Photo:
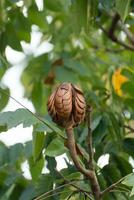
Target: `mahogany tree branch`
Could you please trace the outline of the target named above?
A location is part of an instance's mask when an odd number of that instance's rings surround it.
[[[123,31],[126,35],[128,39],[132,44],[133,46],[134,44],[134,34],[133,36],[132,32],[129,31],[129,30],[121,20],[120,21],[119,19],[118,24]]]
[[[78,157],[77,154],[76,148],[74,134],[73,129],[71,126],[66,128],[67,139],[68,141],[67,140],[68,145],[67,145],[69,149],[71,157],[77,169],[84,175],[88,177],[92,177],[92,175],[91,171],[90,171],[85,168],[84,167],[80,162]]]
[[[93,161],[94,153],[92,143],[92,137],[91,122],[91,109],[92,109],[89,105],[89,108],[87,105],[87,117],[88,131],[87,142],[88,146],[89,158],[89,169],[94,170],[94,166],[93,162],[95,161]]]
[[[122,46],[129,50],[134,51],[134,46],[129,44],[124,43],[122,40],[118,39],[116,35],[115,36],[115,31],[118,24],[118,22],[121,26],[120,22],[121,23],[119,20],[120,20],[120,16],[116,13],[113,17],[113,19],[110,27],[108,31],[106,30],[101,26],[100,27],[100,28],[110,40],[114,41],[113,42]],[[127,28],[124,26],[122,26],[122,27],[124,31],[127,35],[129,40],[130,40],[130,38],[133,45],[132,39],[133,41],[132,35],[130,35],[129,31],[125,29]]]
[[[129,50],[134,51],[134,46],[126,44],[115,36],[113,37],[110,36],[107,30],[105,30],[101,25],[100,28],[105,34],[105,35],[115,43],[120,45],[124,47]]]
[[[94,156],[92,144],[92,134],[90,126],[90,119],[91,109],[88,108],[87,110],[87,114],[88,132],[88,136],[87,141],[88,139],[89,158],[89,169],[86,169],[85,166],[82,165],[79,160],[76,149],[75,140],[72,126],[70,126],[66,127],[66,131],[68,143],[68,147],[70,152],[71,157],[75,165],[78,170],[79,171],[89,179],[91,184],[91,189],[95,200],[99,200],[101,199],[100,194],[101,194],[100,190],[100,186],[99,186],[95,171],[94,165],[94,161],[93,156]]]
[[[116,38],[114,32],[115,34],[116,27],[118,22],[120,18],[119,14],[116,13],[113,18],[111,25],[108,32],[109,37],[112,38],[113,42],[115,40],[116,42]]]
[[[90,179],[92,191],[95,198],[95,199],[99,199],[97,200],[101,199],[100,196],[100,188],[97,178],[95,171],[94,162],[94,154],[92,142],[92,137],[91,122],[91,114],[92,108],[89,106],[87,106],[87,116],[88,132],[87,141],[88,145],[89,159],[89,168],[91,172],[92,170],[93,177],[94,178]]]

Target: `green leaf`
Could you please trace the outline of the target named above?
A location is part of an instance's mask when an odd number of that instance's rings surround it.
[[[1,52],[0,55],[0,80],[1,80],[5,73],[8,67],[8,63],[5,57],[1,55]],[[0,90],[1,90],[1,89],[0,88]]]
[[[19,164],[19,161],[23,158],[24,154],[24,148],[23,144],[19,143],[16,144],[11,146],[10,145],[9,154],[9,159],[11,163],[15,163],[18,162]]]
[[[131,81],[133,81],[134,77],[134,69],[131,67],[126,67],[122,69],[121,74],[125,76]]]
[[[72,70],[81,76],[89,78],[90,77],[89,73],[89,69],[83,64],[77,61],[69,59],[65,59],[64,61],[64,65],[70,70]]]
[[[126,18],[129,12],[130,4],[131,0],[122,0],[124,1],[120,0],[116,0],[115,3],[116,1],[116,10],[120,15],[123,21],[125,21]]]
[[[19,109],[15,111],[12,111],[0,113],[0,125],[4,125],[6,124],[8,128],[8,129],[18,126],[19,124],[23,124],[23,127],[28,127],[32,125],[37,123],[39,121],[36,118],[25,109]]]
[[[13,172],[10,174],[9,173],[9,177],[8,175],[4,182],[5,185],[8,186],[12,185],[12,184],[17,182],[22,175],[21,173]]]
[[[71,70],[69,70],[65,68],[57,67],[56,72],[56,79],[60,82],[67,82],[78,83],[79,79],[78,80],[78,75]]]
[[[14,184],[10,186],[4,194],[4,195],[1,196],[1,200],[9,200],[10,196],[12,193],[15,187],[15,184]]]
[[[43,91],[42,84],[39,80],[38,82],[35,82],[33,88],[31,96],[32,101],[36,110],[40,113],[41,113],[41,110],[43,102]]]
[[[129,175],[125,177],[124,181],[122,183],[128,186],[134,186],[134,173],[133,173],[129,174]]]
[[[109,0],[111,1],[104,0],[100,0],[101,5],[104,9],[109,10],[110,10],[114,7],[115,1],[116,0]]]
[[[124,151],[125,151],[134,157],[134,139],[133,139],[128,138],[124,140],[123,143]]]
[[[35,188],[33,185],[28,185],[24,191],[22,193],[19,198],[19,200],[27,200],[34,199],[36,197],[36,193]]]
[[[70,3],[70,1],[68,0],[64,0],[64,2],[61,0],[54,0],[56,1],[50,0],[44,0],[44,4],[45,8],[46,8],[52,11],[57,12],[63,12],[63,10],[67,9]]]
[[[110,185],[114,182],[118,181],[121,177],[121,174],[118,168],[113,164],[109,164],[103,167],[101,173],[102,171],[102,173],[105,178],[105,181],[106,179],[109,185]]]
[[[89,17],[95,21],[96,16],[97,18],[98,10],[98,4],[99,4],[98,0],[90,0],[90,4],[89,2],[90,6],[90,10],[91,16]]]
[[[0,113],[0,126],[2,126],[6,125],[8,129],[18,126],[19,124],[23,124],[23,128],[28,127],[35,124],[39,124],[39,123],[43,124],[43,122],[42,122],[33,115],[28,110],[24,109],[19,109],[15,111],[12,111]],[[46,124],[45,126],[43,126],[45,132],[45,127],[47,132],[52,132],[47,126]],[[45,123],[45,120],[44,121]]]
[[[128,95],[131,97],[134,97],[134,83],[130,81],[128,81],[124,83],[121,88],[123,90],[123,94]]]
[[[41,176],[40,177],[36,185],[36,191],[40,194],[42,194],[49,191],[49,190],[53,189],[53,176],[52,178],[51,174],[44,174]]]
[[[96,129],[100,122],[102,118],[102,116],[97,116],[97,118],[95,118],[91,124],[91,130],[94,131]]]
[[[48,127],[51,127],[53,131],[59,134],[63,135],[63,131],[62,131],[57,127],[55,125],[52,121],[48,121],[46,118],[45,121],[46,125],[48,125]],[[44,129],[44,131],[45,131],[45,130]],[[51,132],[52,132],[52,131],[51,130]]]
[[[51,133],[52,131],[52,129],[51,129],[46,125],[42,123],[37,123],[35,127],[35,131],[40,132],[47,132]],[[52,127],[50,123],[49,126],[51,126]],[[47,122],[46,121],[46,123],[47,123]]]
[[[30,158],[33,154],[32,149],[32,141],[29,141],[25,143],[24,148],[24,153],[26,158]]]
[[[45,12],[39,11],[38,10],[35,4],[31,4],[33,5],[29,8],[28,13],[29,20],[31,24],[34,24],[38,26],[42,29],[44,30],[44,28],[46,32],[47,28],[47,24],[46,21]]]
[[[34,161],[35,163],[37,159],[38,160],[41,155],[42,151],[44,146],[45,136],[43,132],[37,132],[33,131],[33,155]]]
[[[100,118],[100,123],[99,121],[99,117],[98,120],[99,124],[98,125],[94,131],[93,132],[93,143],[96,147],[98,145],[107,133],[108,123],[107,119],[104,115],[101,120]]]
[[[131,191],[130,196],[130,197],[134,195],[134,185]]]
[[[7,26],[5,36],[8,42],[8,45],[12,47],[14,49],[20,51],[22,51],[22,49],[19,38],[18,37],[16,31],[13,26],[13,24],[9,23]],[[11,33],[13,34],[8,34]]]
[[[45,154],[48,156],[53,157],[58,156],[66,152],[66,149],[64,145],[63,141],[62,141],[58,138],[57,138],[53,140],[52,141],[48,146],[46,149]]]
[[[0,112],[1,110],[4,109],[5,106],[6,106],[9,100],[9,94],[10,94],[8,87],[7,89],[2,89],[2,88],[0,88]],[[7,93],[5,94],[5,93]],[[6,95],[6,94],[8,94]]]
[[[0,166],[1,166],[8,162],[9,157],[8,153],[8,149],[1,141],[0,143]]]
[[[41,159],[38,159],[35,163],[32,156],[30,159],[29,157],[28,164],[29,162],[29,167],[32,178],[34,181],[38,180],[38,179],[41,174],[41,172],[44,166],[44,158],[42,157],[39,158]]]
[[[64,176],[68,179],[66,180],[70,180],[71,182],[71,180],[80,179],[81,175],[81,173],[80,172],[76,172],[74,173],[69,174],[71,175]]]
[[[134,98],[130,97],[132,98],[127,97],[129,98],[125,98],[123,102],[124,102],[124,106],[125,105],[133,110],[134,110]]]
[[[82,0],[75,0],[74,2],[73,0],[72,6],[70,12],[70,21],[72,22],[71,24],[72,28],[76,34],[79,34],[83,27],[86,32],[87,30],[87,21],[88,17],[87,19],[88,13],[87,15],[88,8],[87,10],[88,2],[87,0],[80,1]]]

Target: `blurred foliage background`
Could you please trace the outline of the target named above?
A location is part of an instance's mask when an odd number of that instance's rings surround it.
[[[36,111],[36,115],[42,118],[45,123],[43,123],[25,109],[19,109],[14,112],[0,112],[0,131],[3,132],[22,123],[24,127],[33,126],[33,140],[23,144],[19,143],[9,147],[0,142],[0,200],[30,200],[35,198],[40,199],[62,200],[68,199],[71,192],[70,199],[78,199],[82,200],[85,198],[83,194],[75,192],[75,188],[66,183],[66,179],[70,181],[76,181],[75,184],[88,191],[89,187],[88,181],[83,178],[70,161],[70,157],[62,139],[59,135],[64,135],[64,130],[59,129],[51,121],[47,113],[47,100],[50,94],[56,86],[62,82],[71,82],[81,87],[84,92],[87,104],[93,106],[92,117],[93,145],[95,149],[95,163],[102,155],[109,154],[109,163],[101,168],[97,166],[97,175],[101,189],[102,190],[123,177],[129,174],[117,190],[104,196],[104,200],[129,200],[134,198],[134,174],[132,173],[134,168],[134,70],[134,1],[128,0],[44,0],[39,8],[34,0],[1,0],[0,4],[0,110],[2,111],[8,103],[10,91],[3,83],[2,79],[7,70],[13,66],[7,61],[6,54],[6,48],[9,46],[13,49],[24,53],[26,65],[22,73],[21,80],[25,90],[25,97],[31,101]],[[40,46],[46,41],[52,44],[52,50],[47,53],[38,53],[30,51],[25,51],[24,44],[30,43],[31,39],[31,34],[33,31],[41,33],[41,37]],[[87,129],[85,122],[75,130],[75,136],[78,143],[86,152],[87,147],[86,143]],[[58,172],[56,169],[56,162],[55,157],[66,153],[66,160],[67,167]],[[32,179],[28,180],[23,176],[21,165],[26,159],[28,163]],[[62,185],[63,187],[46,194],[49,191]],[[41,173],[45,166],[46,172]]]

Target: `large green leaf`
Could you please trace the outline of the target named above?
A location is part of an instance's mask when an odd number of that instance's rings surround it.
[[[45,136],[43,132],[37,132],[33,131],[33,156],[35,163],[37,159],[38,161],[38,159],[41,155],[44,145]]]
[[[13,189],[14,191],[15,185],[16,184],[12,184],[7,190],[4,194],[4,195],[1,196],[1,200],[8,200],[10,198],[10,194],[11,196]]]
[[[39,194],[45,193],[46,192],[52,189],[53,189],[53,176],[52,178],[51,174],[47,173],[45,174],[43,174],[39,179],[36,185],[36,189]]]
[[[9,161],[12,163],[14,163],[18,162],[19,164],[19,161],[23,159],[24,153],[24,148],[23,144],[19,143],[16,144],[11,146],[10,145],[9,154]]]
[[[128,81],[124,83],[121,88],[123,91],[123,93],[127,96],[128,95],[130,97],[134,97],[134,83],[130,81]]]
[[[28,161],[29,165],[29,168],[33,181],[37,181],[41,173],[44,166],[44,159],[45,158],[41,157],[35,162],[33,159],[33,157],[32,157],[31,158],[30,157]]]
[[[37,116],[35,116],[27,110],[25,109],[19,109],[15,111],[12,111],[0,113],[0,126],[2,126],[6,125],[8,129],[18,126],[19,124],[23,124],[23,128],[28,127],[35,124],[40,124],[38,123],[44,124],[43,129],[44,127],[44,131],[52,132],[50,131],[52,131],[45,123],[44,125],[45,121],[44,119],[44,123],[40,121],[40,120],[35,117]]]
[[[50,0],[44,0],[44,4],[45,8],[52,10],[50,11],[58,12],[62,12],[62,11],[67,9],[70,3],[70,1],[69,0],[65,0],[64,2],[61,0],[54,0],[56,1]]]
[[[27,187],[26,188],[22,193],[20,196],[19,200],[30,200],[36,197],[36,193],[35,189],[33,185],[30,185]]]
[[[72,4],[71,10],[70,13],[70,19],[72,22],[71,24],[73,29],[75,33],[79,34],[82,29],[83,27],[86,32],[87,30],[88,16],[87,11],[88,13],[88,1],[86,0],[80,1],[82,0],[75,0]]]
[[[8,149],[1,141],[0,143],[0,166],[4,165],[4,164],[8,163],[9,156],[8,158],[9,155],[8,154]]]
[[[122,0],[124,1],[120,0],[116,0],[115,3],[116,1],[116,10],[120,15],[123,21],[125,20],[129,12],[130,4],[131,0]]]
[[[123,182],[123,184],[127,185],[128,186],[134,186],[134,173],[132,173],[127,176],[125,178]]]
[[[7,105],[9,98],[9,89],[4,89],[0,88],[0,111]]]
[[[48,156],[53,157],[58,156],[66,152],[66,149],[64,145],[63,141],[62,141],[58,138],[57,138],[53,140],[52,141],[48,146],[46,149],[45,154]]]

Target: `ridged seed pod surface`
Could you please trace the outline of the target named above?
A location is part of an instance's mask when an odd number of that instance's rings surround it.
[[[73,124],[71,125],[76,126],[79,124],[84,120],[85,114],[86,103],[84,98],[83,93],[79,88],[75,86],[70,83],[64,83],[60,85],[59,85],[56,90],[52,93],[48,100],[47,107],[48,105],[48,111],[54,122],[63,127],[65,127],[69,124]]]

